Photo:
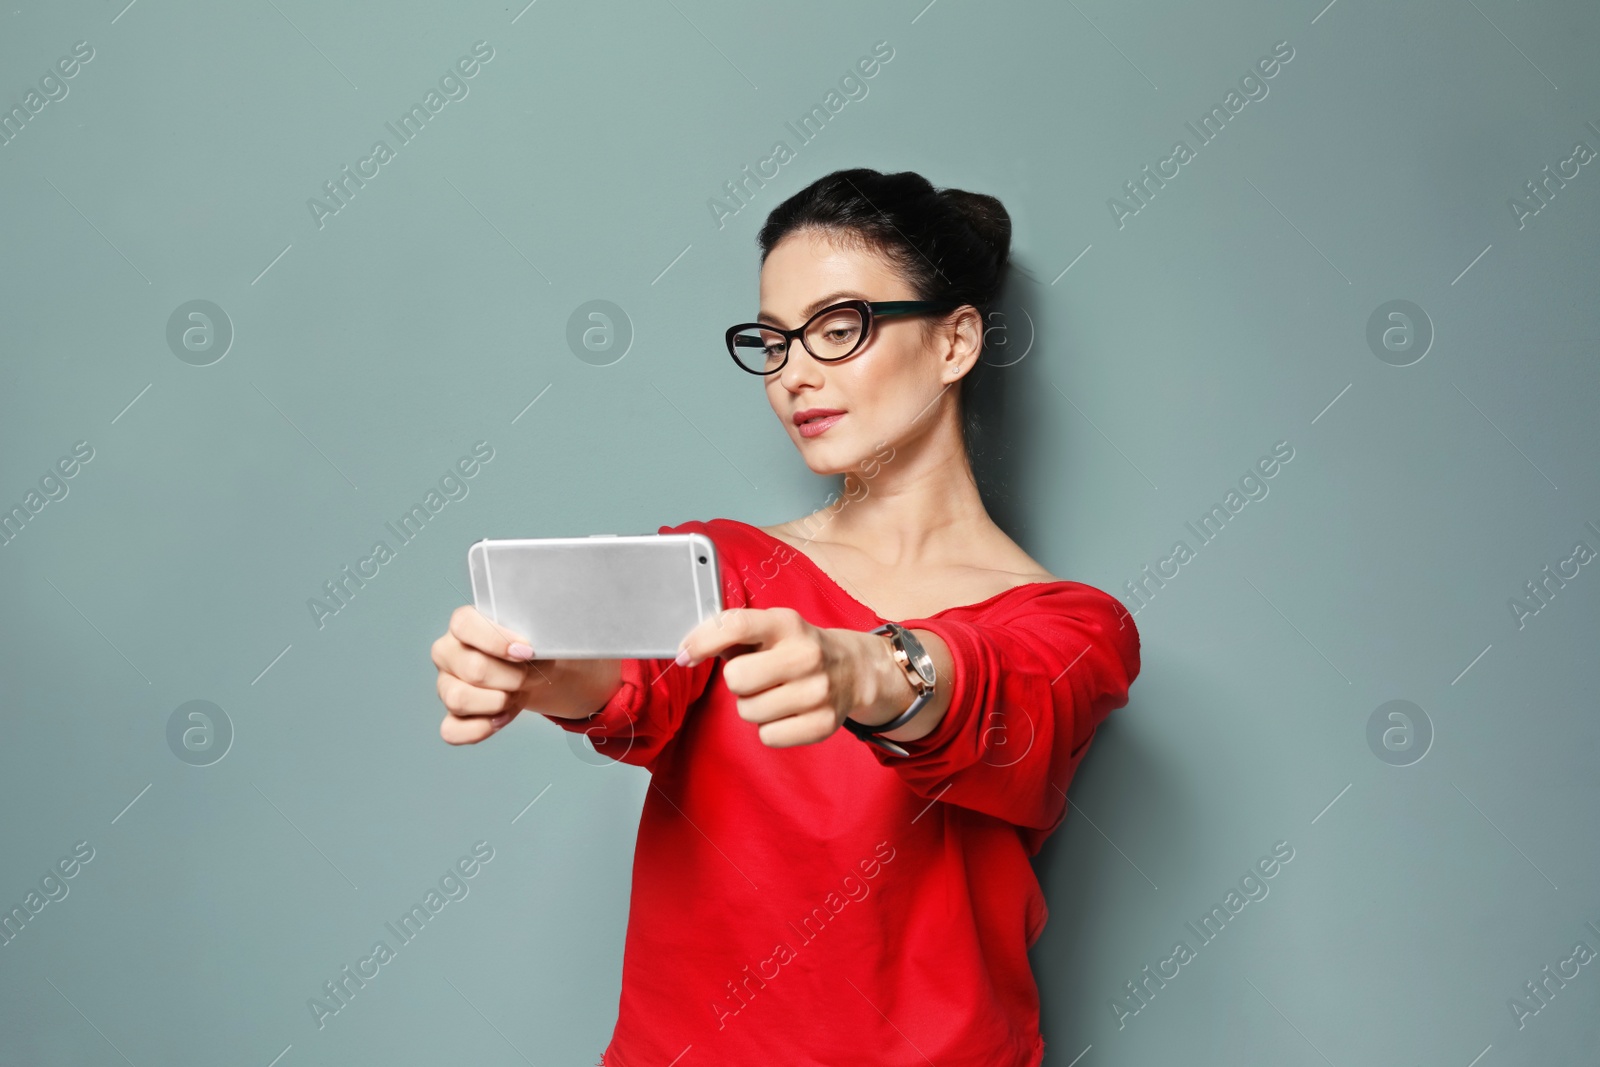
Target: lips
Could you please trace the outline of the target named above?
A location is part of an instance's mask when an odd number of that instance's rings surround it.
[[[799,411],[792,416],[802,436],[813,437],[823,432],[839,420],[846,413],[838,409],[812,408]]]

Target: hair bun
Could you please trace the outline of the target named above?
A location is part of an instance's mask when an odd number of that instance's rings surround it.
[[[996,197],[954,188],[938,189],[921,174],[907,171],[886,174],[866,167],[832,171],[774,207],[758,235],[763,261],[778,243],[795,231],[815,229],[878,253],[909,285],[916,298],[973,306],[985,317],[1000,294],[1008,269],[1012,229],[1010,216]]]
[[[952,206],[978,237],[993,250],[997,262],[1004,262],[1009,254],[1012,229],[1009,214],[998,199],[989,195],[951,188],[940,190],[939,196]]]

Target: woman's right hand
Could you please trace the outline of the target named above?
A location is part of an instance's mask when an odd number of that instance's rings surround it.
[[[439,729],[443,740],[454,745],[477,743],[497,732],[520,712],[537,702],[539,711],[565,718],[583,718],[603,705],[621,684],[620,660],[538,660],[524,637],[501,628],[469,604],[453,611],[448,631],[432,644],[432,660],[438,670],[437,692],[448,711]]]

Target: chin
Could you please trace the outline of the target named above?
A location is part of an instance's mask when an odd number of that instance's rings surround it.
[[[795,442],[802,458],[812,473],[823,476],[842,475],[857,469],[859,456],[856,450],[839,440],[828,441],[799,439]]]
[[[849,467],[842,467],[825,456],[819,455],[818,450],[801,447],[801,456],[812,473],[821,476],[837,475]]]

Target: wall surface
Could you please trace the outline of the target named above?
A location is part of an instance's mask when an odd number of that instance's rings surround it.
[[[1600,8],[1580,0],[1187,4],[895,2],[359,3],[72,0],[0,11],[0,464],[3,739],[0,743],[0,905],[27,911],[0,947],[0,1065],[594,1063],[615,1019],[634,829],[647,780],[530,716],[476,748],[444,745],[428,647],[466,595],[465,549],[479,537],[641,532],[714,515],[772,524],[817,509],[835,486],[804,469],[753,380],[729,365],[720,333],[756,310],[756,229],[778,201],[834,168],[908,169],[1002,198],[1015,222],[1015,273],[989,337],[1001,374],[985,486],[995,516],[1050,570],[1122,596],[1143,634],[1144,671],[1072,784],[1069,816],[1038,859],[1053,915],[1035,951],[1051,1065],[1592,1064],[1600,1046],[1600,719],[1600,469],[1597,270],[1600,211]],[[330,1018],[307,1006],[461,859],[474,873],[425,931]],[[324,590],[383,540],[392,552],[342,604]],[[431,520],[404,542],[388,526],[433,492]]]

